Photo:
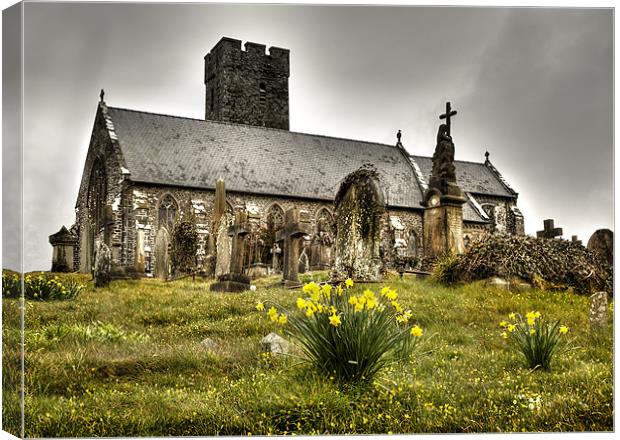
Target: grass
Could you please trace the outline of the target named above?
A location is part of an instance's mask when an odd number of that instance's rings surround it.
[[[74,301],[25,301],[25,437],[231,435],[460,432],[581,431],[613,431],[613,330],[590,331],[588,321],[588,298],[569,292],[545,292],[537,290],[514,293],[473,284],[451,289],[405,276],[404,282],[392,277],[389,284],[397,289],[402,306],[413,310],[413,318],[425,331],[410,361],[383,371],[370,387],[341,386],[292,357],[275,357],[260,352],[259,340],[269,332],[282,330],[254,307],[257,301],[276,302],[293,311],[299,292],[281,288],[276,277],[257,280],[257,291],[232,294],[209,292],[207,282],[184,280],[166,283],[155,280],[113,281],[110,288],[94,290],[91,283]],[[549,371],[530,371],[500,336],[499,322],[510,312],[525,313],[531,309],[560,320],[569,327],[570,351],[558,352]],[[14,299],[3,299],[4,429],[19,435],[19,347],[19,301]],[[219,345],[213,352],[202,349],[199,342],[209,336]],[[326,274],[304,275],[306,281]],[[367,285],[376,292],[382,285]]]

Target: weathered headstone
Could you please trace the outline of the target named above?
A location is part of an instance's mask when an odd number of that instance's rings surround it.
[[[446,113],[440,116],[440,119],[446,119],[446,124],[441,124],[438,130],[436,147],[432,160],[433,164],[428,188],[425,192],[422,204],[424,208],[424,256],[429,262],[448,254],[459,254],[464,252],[465,248],[463,240],[463,216],[462,211],[466,198],[457,183],[454,162],[455,147],[451,135],[451,117],[457,114],[452,110],[449,101],[446,105]]]
[[[228,219],[226,215],[226,200],[225,185],[223,179],[218,179],[216,183],[213,212],[209,237],[207,243],[206,272],[208,276],[213,276],[217,277],[223,273],[222,267],[226,267],[225,271],[229,271],[229,263],[220,264],[220,273],[218,274],[217,266],[218,240],[223,236],[220,227],[223,221],[227,228],[228,224]],[[228,256],[230,253],[230,243],[226,237],[228,243],[221,246],[228,247]],[[227,229],[223,232],[227,238]]]
[[[382,264],[380,251],[383,220],[386,210],[383,192],[380,187],[378,172],[372,165],[366,165],[345,177],[335,197],[335,215],[336,229],[334,277],[338,279],[351,278],[357,280],[363,280],[376,281],[381,279],[381,270]]]
[[[282,283],[288,287],[300,286],[300,282],[298,276],[299,254],[299,242],[303,236],[310,233],[310,224],[306,217],[302,218],[300,211],[296,208],[291,208],[285,212],[285,222],[282,228],[276,232],[276,242],[283,242],[283,278]]]
[[[231,247],[229,271],[218,276],[217,281],[210,286],[210,291],[239,292],[249,289],[250,285],[250,278],[244,274],[244,269],[243,265],[244,257],[245,237],[248,233],[247,214],[245,211],[238,211],[235,215],[235,221],[233,225],[228,228],[228,235],[232,242]],[[220,257],[218,253],[218,264]],[[220,230],[223,226],[221,224]]]
[[[588,249],[593,252],[603,261],[613,267],[613,232],[608,229],[599,229],[593,233],[588,241],[587,246]]]
[[[95,287],[99,288],[108,286],[111,278],[110,276],[111,266],[111,252],[109,248],[105,243],[98,241],[96,247],[94,271],[94,277]]]
[[[229,214],[225,211],[220,217],[217,233],[216,244],[216,255],[215,274],[216,278],[226,274],[230,273],[231,252],[232,244],[231,238],[229,234]]]
[[[302,251],[299,257],[298,264],[298,272],[302,274],[309,270],[309,258],[306,251],[307,247],[303,247]]]
[[[82,225],[79,232],[80,238],[80,273],[92,273],[93,265],[93,245],[92,228],[89,221],[87,219]]]
[[[137,273],[143,275],[145,271],[145,260],[144,241],[145,243],[144,236],[144,230],[141,229],[137,231],[136,236],[135,261],[135,269]]]
[[[332,264],[332,246],[334,241],[331,231],[331,219],[320,217],[317,222],[317,232],[312,239],[310,246],[310,268],[313,270],[322,270],[330,268]]]
[[[169,248],[170,238],[168,230],[162,226],[159,230],[155,238],[155,277],[167,280],[170,275],[170,265]]]
[[[556,228],[554,225],[554,219],[547,219],[543,221],[544,227],[542,231],[537,231],[537,238],[545,238],[552,239],[556,237],[560,237],[563,233],[562,228]]]
[[[282,250],[277,242],[274,242],[274,243],[271,250],[272,258],[272,269],[274,273],[281,271],[281,266],[280,261]]]
[[[77,237],[67,230],[64,224],[61,229],[56,233],[49,236],[49,241],[53,248],[52,266],[51,271],[54,272],[72,272],[74,264],[73,260],[75,248],[77,244]]]
[[[607,326],[608,316],[608,302],[607,293],[603,291],[594,293],[590,297],[590,324],[592,328],[599,328]]]

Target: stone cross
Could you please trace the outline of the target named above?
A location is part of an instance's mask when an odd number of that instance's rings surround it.
[[[592,328],[599,328],[607,326],[608,316],[608,304],[607,293],[603,291],[597,292],[590,296],[590,324]]]
[[[582,245],[582,241],[578,239],[578,236],[576,235],[572,235],[571,240],[572,242],[577,244]]]
[[[244,241],[245,236],[249,233],[247,222],[247,211],[237,211],[235,214],[235,222],[229,229],[228,235],[232,237],[232,247],[231,256],[230,273],[241,274],[243,273],[244,250],[245,250]]]
[[[285,222],[282,228],[276,232],[276,241],[283,241],[283,282],[287,287],[298,286],[300,283],[298,276],[299,252],[299,243],[302,237],[311,233],[309,222],[300,221],[300,212],[295,208],[291,208],[285,212]]]
[[[450,132],[451,124],[451,117],[456,115],[457,111],[451,109],[451,105],[450,102],[446,102],[446,113],[439,116],[440,120],[442,119],[446,119],[447,131],[447,135],[451,136],[451,130]]]
[[[537,238],[545,238],[552,239],[561,236],[563,233],[562,228],[554,228],[554,219],[545,219],[544,222],[544,229],[541,231],[537,231]]]

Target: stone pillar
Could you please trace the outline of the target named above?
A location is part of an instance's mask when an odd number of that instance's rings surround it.
[[[603,328],[607,326],[608,316],[608,304],[607,293],[603,291],[597,292],[590,296],[590,324],[591,328]]]
[[[438,194],[432,194],[428,199],[427,205],[424,214],[424,257],[431,260],[449,254],[459,254],[464,252],[465,248],[463,240],[463,222],[462,207],[465,202],[465,198],[450,196],[441,196]]]

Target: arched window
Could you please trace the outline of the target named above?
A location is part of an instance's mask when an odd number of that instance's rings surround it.
[[[322,228],[327,228],[327,232],[334,234],[334,218],[332,213],[326,208],[322,207],[317,211],[316,219],[317,229]]]
[[[281,228],[284,224],[284,211],[279,204],[275,203],[269,207],[267,212],[266,221],[268,229],[275,231]]]
[[[170,233],[174,225],[178,208],[177,202],[174,199],[170,194],[166,194],[161,200],[159,206],[159,227],[165,226]]]
[[[104,220],[105,206],[107,198],[107,177],[103,160],[99,158],[94,161],[89,180],[87,203],[90,218],[95,231],[98,233],[104,225]]]

